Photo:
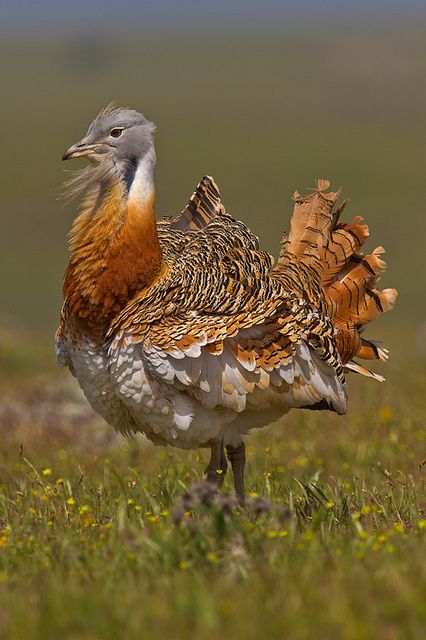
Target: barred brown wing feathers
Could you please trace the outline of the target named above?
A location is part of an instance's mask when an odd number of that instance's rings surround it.
[[[261,252],[238,249],[227,253],[231,261],[212,259],[206,262],[206,256],[194,252],[192,261],[188,261],[188,255],[178,256],[170,271],[176,277],[162,286],[121,316],[111,333],[119,343],[123,336],[139,344],[152,375],[172,385],[184,385],[187,392],[209,407],[221,406],[239,411],[248,403],[259,408],[266,403],[287,407],[315,404],[326,397],[331,408],[342,413],[345,409],[344,377],[333,342],[331,324],[319,314],[315,319],[307,302],[286,293],[280,284],[268,275],[271,260]],[[305,360],[299,352],[304,343],[311,345]],[[138,327],[148,316],[151,320],[142,333]],[[250,277],[250,265],[257,263],[256,274]],[[244,277],[244,286],[236,279],[237,275]],[[230,264],[234,268],[233,277],[229,277]],[[171,309],[170,314],[160,313],[166,309]]]
[[[338,222],[340,211],[332,211],[339,193],[323,193],[329,184],[324,181],[306,199],[296,194],[290,233],[283,243],[280,259],[274,267],[271,255],[259,250],[258,240],[244,224],[235,220],[221,209],[195,211],[203,199],[195,195],[179,223],[159,223],[159,235],[166,266],[162,279],[134,298],[114,321],[108,333],[114,344],[129,340],[143,352],[143,359],[154,377],[186,391],[208,407],[219,406],[241,411],[248,405],[259,408],[272,404],[321,408],[326,405],[340,413],[345,411],[346,402],[343,366],[361,372],[365,370],[350,361],[354,355],[382,357],[386,352],[372,342],[361,339],[357,325],[377,312],[377,299],[383,311],[393,303],[389,291],[378,292],[374,287],[384,268],[379,249],[370,256],[364,256],[358,252],[369,230],[358,217],[350,224]]]
[[[131,327],[140,334],[138,326],[151,326],[163,318],[188,310],[215,314],[216,316],[241,313],[250,309],[253,317],[262,317],[262,308],[273,310],[284,304],[285,295],[279,284],[268,275],[273,262],[272,256],[258,249],[258,238],[242,223],[235,220],[229,215],[224,213],[213,217],[207,225],[193,232],[186,232],[173,228],[168,219],[158,222],[158,230],[165,266],[161,278],[148,288],[136,295],[113,321],[108,332],[109,338],[119,331]]]
[[[207,225],[217,216],[225,213],[225,208],[221,202],[219,190],[213,178],[209,176],[204,176],[193,193],[187,205],[179,215],[170,224],[171,229],[184,232],[197,231]]]
[[[189,314],[186,320],[182,317],[152,327],[146,339],[140,343],[144,360],[152,375],[177,388],[183,388],[208,408],[219,406],[240,412],[248,405],[259,408],[266,406],[281,406],[285,409],[315,404],[325,398],[329,407],[341,413],[345,411],[346,401],[343,381],[338,381],[336,370],[305,343],[298,325],[282,327],[277,321],[259,322],[248,314],[238,317],[217,317]]]

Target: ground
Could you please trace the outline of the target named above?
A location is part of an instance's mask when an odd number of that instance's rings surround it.
[[[382,385],[369,380],[350,378],[350,413],[344,418],[321,412],[295,411],[277,424],[247,437],[249,509],[240,511],[232,506],[230,476],[224,482],[225,497],[207,496],[203,505],[198,498],[199,480],[207,460],[204,453],[155,448],[142,439],[128,442],[117,436],[91,413],[75,386],[66,376],[22,379],[3,388],[0,410],[1,455],[0,464],[0,638],[176,638],[235,637],[258,638],[423,638],[426,625],[426,575],[424,561],[426,526],[424,482],[425,443],[424,416],[424,369],[418,358],[398,377],[398,360],[388,367],[389,380]]]

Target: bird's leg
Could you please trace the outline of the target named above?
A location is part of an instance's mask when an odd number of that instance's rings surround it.
[[[232,467],[235,492],[240,506],[245,506],[244,474],[244,470],[246,458],[245,453],[245,445],[243,441],[238,446],[226,445],[226,452]]]
[[[223,445],[223,441],[216,441],[211,446],[211,456],[210,461],[204,473],[204,479],[208,481],[216,484],[220,487],[222,486],[227,469],[227,461]]]

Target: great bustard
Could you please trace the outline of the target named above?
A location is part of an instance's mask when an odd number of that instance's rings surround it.
[[[293,408],[326,409],[345,414],[347,402],[344,372],[349,369],[382,380],[353,361],[353,357],[385,359],[387,352],[378,343],[364,339],[359,333],[365,324],[393,306],[397,291],[374,289],[384,269],[381,246],[366,257],[359,251],[369,231],[358,216],[351,224],[338,222],[343,207],[333,210],[339,193],[327,192],[328,182],[324,180],[305,198],[296,193],[289,234],[284,236],[278,262],[259,248],[258,238],[243,224],[226,213],[213,179],[204,177],[186,207],[177,218],[156,221],[154,210],[154,125],[135,111],[107,106],[95,119],[84,138],[65,152],[63,159],[86,156],[91,164],[69,184],[74,194],[86,191],[81,212],[73,224],[70,239],[71,258],[65,275],[64,302],[57,337],[58,361],[76,376],[91,406],[121,433],[143,432],[153,443],[187,448],[210,447],[212,456],[205,475],[211,480],[222,481],[226,467],[225,448],[233,469],[235,489],[240,501],[244,502],[244,436],[251,428],[264,426]]]

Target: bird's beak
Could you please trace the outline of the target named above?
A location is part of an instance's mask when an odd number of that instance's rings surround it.
[[[86,143],[84,139],[79,142],[71,146],[62,156],[62,160],[66,160],[77,157],[88,156],[96,152],[97,147],[100,145],[94,144]]]

